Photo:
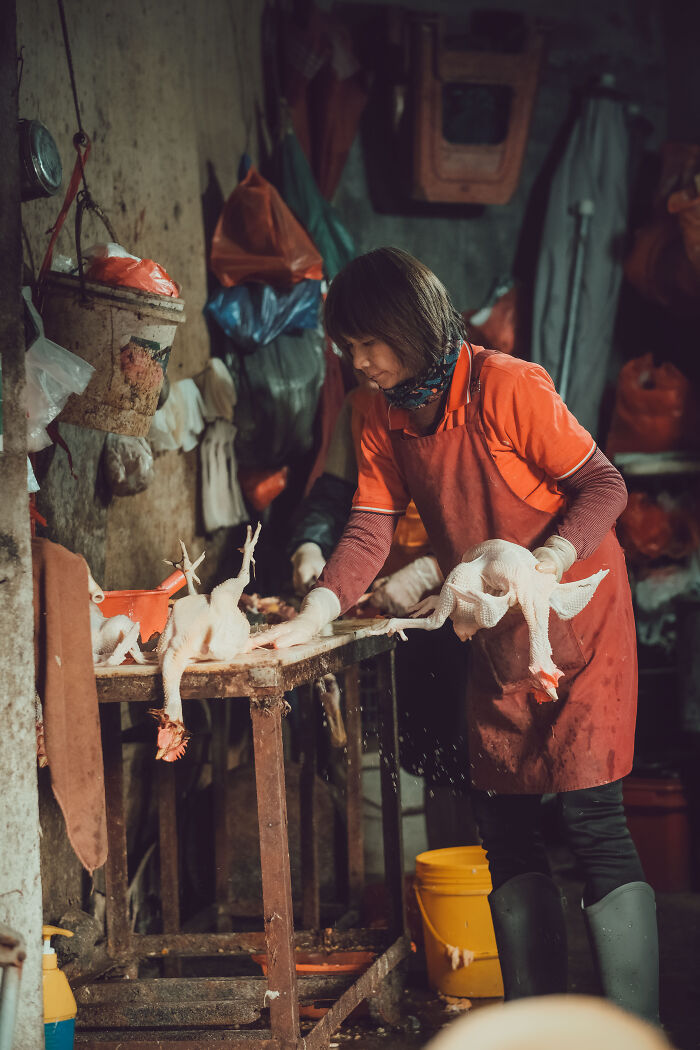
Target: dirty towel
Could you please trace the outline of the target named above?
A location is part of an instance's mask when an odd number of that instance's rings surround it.
[[[70,842],[82,864],[90,872],[104,864],[107,854],[106,817],[103,765],[95,675],[92,654],[89,609],[88,571],[85,559],[46,539],[36,538],[32,540],[34,603],[35,664],[37,689],[42,701],[46,749],[53,791],[63,813]]]

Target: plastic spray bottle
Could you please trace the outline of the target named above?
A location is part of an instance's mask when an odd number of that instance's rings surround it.
[[[46,1050],[72,1050],[74,1042],[75,1019],[77,1011],[76,1002],[67,978],[58,967],[56,953],[51,946],[50,939],[53,935],[74,936],[72,931],[45,924],[42,929],[44,944],[42,957],[45,1046]]]

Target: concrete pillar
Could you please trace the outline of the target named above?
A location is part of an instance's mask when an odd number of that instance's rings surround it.
[[[0,364],[2,371],[2,414],[3,450],[0,454],[0,920],[21,934],[28,950],[23,972],[13,1050],[35,1050],[43,1045],[43,1016],[41,978],[41,898],[34,695],[32,584],[26,469],[26,428],[24,404],[24,333],[20,297],[21,263],[22,259],[19,190],[19,158],[17,140],[17,75],[16,4],[10,0],[0,6],[0,124],[5,145],[0,172]]]

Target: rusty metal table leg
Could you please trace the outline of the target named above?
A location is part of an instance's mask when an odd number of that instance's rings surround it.
[[[216,928],[218,932],[226,932],[231,930],[231,849],[228,832],[227,815],[228,776],[227,771],[227,762],[230,721],[230,701],[218,699],[210,702],[211,724],[210,755],[212,775],[214,838]]]
[[[359,681],[359,665],[354,665],[347,668],[344,675],[345,715],[347,739],[346,796],[348,875],[348,885],[349,907],[355,907],[359,904],[364,888],[365,875],[364,854],[362,776],[362,729]]]
[[[318,929],[320,925],[320,901],[318,855],[318,802],[316,788],[317,746],[317,717],[315,689],[312,682],[299,687],[301,752],[300,795],[301,878],[302,884],[302,924],[304,929]]]
[[[401,798],[398,753],[398,738],[394,654],[392,650],[378,657],[378,686],[380,759],[383,837],[385,864],[385,879],[390,911],[390,930],[393,937],[400,937],[405,931],[405,918],[403,872],[403,849],[401,815]]]
[[[127,851],[123,788],[121,723],[121,705],[117,702],[100,705],[101,728],[105,781],[105,793],[108,818],[107,823],[108,854],[105,866],[107,939],[109,953],[115,957],[127,957],[130,946],[130,929],[128,909],[128,880]]]
[[[290,1050],[297,1047],[300,1037],[298,999],[293,938],[294,934],[282,733],[282,718],[287,709],[285,698],[281,695],[251,699],[251,705],[260,844],[264,919],[268,961],[268,994],[272,1035],[277,1039],[280,1050]]]

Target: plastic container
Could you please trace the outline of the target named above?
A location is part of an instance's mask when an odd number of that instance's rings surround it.
[[[298,975],[326,975],[353,974],[358,976],[366,970],[376,958],[375,953],[367,951],[338,951],[329,953],[296,951],[295,956],[295,968]],[[308,1003],[300,1003],[299,1010],[300,1016],[309,1019],[317,1019],[323,1016],[334,1003],[336,999],[321,999]],[[267,955],[263,953],[251,954],[251,960],[261,966],[263,974],[267,975]]]
[[[90,363],[97,369],[83,394],[71,396],[58,418],[63,422],[110,432],[142,437],[147,435],[155,412],[177,326],[185,321],[183,299],[142,292],[138,290],[86,281],[84,297],[79,278],[49,271],[46,281],[42,314],[46,336]]]
[[[76,1002],[66,976],[58,969],[55,950],[51,947],[50,940],[51,936],[58,935],[73,937],[74,932],[48,925],[42,928],[44,943],[42,959],[43,982],[44,1020],[45,1046],[47,1050],[71,1050],[74,1044],[75,1019],[77,1011]]]
[[[485,852],[480,846],[469,846],[428,851],[416,856],[416,874],[415,893],[422,920],[429,986],[445,995],[465,998],[494,998],[503,996],[503,985],[488,897],[492,884]],[[474,953],[471,964],[453,969],[450,954],[452,947]]]
[[[123,614],[140,624],[140,637],[143,642],[147,642],[153,634],[162,632],[167,620],[169,608],[169,598],[186,584],[186,579],[182,571],[178,570],[168,577],[156,588],[148,590],[133,590],[105,591],[103,601],[99,603],[101,612],[107,617]]]
[[[680,779],[675,777],[659,778],[646,778],[631,776],[623,780],[623,796],[629,829],[637,849],[647,879],[655,890],[661,892],[682,892],[691,889],[690,856],[690,834],[686,800]]]

